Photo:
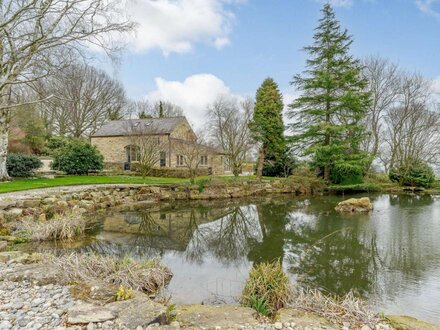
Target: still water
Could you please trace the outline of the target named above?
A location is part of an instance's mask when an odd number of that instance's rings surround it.
[[[248,199],[236,201],[161,204],[154,207],[115,211],[100,216],[99,224],[87,241],[70,248],[120,256],[130,255],[140,259],[158,256],[172,269],[174,276],[167,290],[176,303],[200,303],[211,304],[236,302],[252,263],[280,259],[294,284],[316,288],[338,294],[344,294],[354,289],[380,311],[393,314],[403,314],[440,324],[440,197],[431,196],[385,195],[373,195],[374,211],[368,215],[342,215],[334,212],[336,203],[350,196],[327,196],[304,199],[288,196],[265,199]]]

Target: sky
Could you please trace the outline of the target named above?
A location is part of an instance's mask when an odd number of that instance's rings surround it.
[[[185,114],[196,127],[202,126],[205,118],[207,106],[223,94],[241,98],[254,96],[257,89],[265,78],[272,77],[278,83],[287,105],[297,94],[290,84],[293,76],[304,70],[306,55],[302,48],[312,43],[314,30],[320,17],[323,1],[319,0],[131,0],[127,10],[131,18],[138,23],[136,33],[125,38],[126,45],[121,62],[114,74],[125,86],[128,96],[136,100],[145,99],[152,101],[163,100],[175,103],[184,109]],[[379,55],[399,64],[403,68],[420,73],[429,78],[436,79],[440,92],[440,0],[330,0],[342,27],[348,29],[354,40],[351,51],[358,59],[373,55]]]

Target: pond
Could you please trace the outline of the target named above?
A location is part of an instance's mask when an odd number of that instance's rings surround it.
[[[176,303],[199,303],[212,304],[237,302],[252,263],[280,259],[284,268],[295,284],[320,289],[330,293],[342,294],[355,290],[379,310],[391,314],[403,314],[440,324],[440,197],[425,195],[418,196],[402,195],[370,195],[375,207],[372,214],[342,215],[335,212],[334,207],[338,202],[351,196],[324,196],[308,198],[299,198],[288,195],[279,197],[192,203],[162,203],[151,207],[109,212],[99,216],[98,225],[87,239],[74,245],[57,247],[62,250],[73,249],[123,256],[127,254],[140,259],[158,256],[172,269],[174,276],[167,289]],[[38,245],[38,249],[57,249],[52,245]]]

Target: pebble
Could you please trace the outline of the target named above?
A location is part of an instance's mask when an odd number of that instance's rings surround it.
[[[53,329],[64,326],[64,320],[59,316],[74,303],[73,297],[70,294],[68,289],[60,285],[51,284],[43,286],[34,285],[26,281],[20,282],[0,281],[0,330],[13,330],[24,329],[40,330]],[[12,271],[15,265],[6,265],[0,263],[0,278],[3,278],[2,274]],[[57,295],[57,299],[53,298]]]
[[[83,329],[90,330],[128,330],[125,326],[118,324],[116,320],[99,323],[90,323],[82,327],[76,326],[69,326],[65,325],[66,317],[65,313],[67,309],[81,303],[74,300],[67,286],[56,285],[52,284],[39,286],[26,281],[20,282],[14,282],[2,280],[8,272],[13,272],[15,267],[18,267],[16,263],[8,265],[0,263],[0,330],[16,330],[20,329],[37,330],[46,330],[50,329],[63,330],[79,330]],[[261,323],[257,325],[245,324],[247,325],[239,327],[244,330],[320,330],[327,328],[306,327],[298,326],[294,322],[276,323]],[[154,323],[144,328],[140,326],[134,330],[142,330],[150,328],[161,328],[160,323]],[[387,324],[376,325],[375,330],[391,330]],[[179,322],[174,321],[167,328],[180,329]],[[343,329],[350,329],[350,323],[343,323]],[[371,330],[373,329],[365,325],[360,330]],[[215,330],[220,330],[223,328],[216,325]],[[331,327],[326,330],[333,330]]]

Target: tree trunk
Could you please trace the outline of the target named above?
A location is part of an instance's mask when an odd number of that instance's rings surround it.
[[[324,180],[327,182],[331,181],[330,180],[330,165],[325,165],[324,170]]]
[[[0,114],[0,181],[5,181],[10,179],[8,174],[6,165],[8,149],[8,139],[9,125],[8,114],[4,109]]]
[[[236,178],[237,177],[240,175],[241,171],[241,166],[237,166],[237,165],[233,163],[233,174]]]
[[[264,159],[265,161],[266,148],[265,144],[263,144],[260,151],[259,161],[258,161],[256,177],[261,179],[263,173]]]

